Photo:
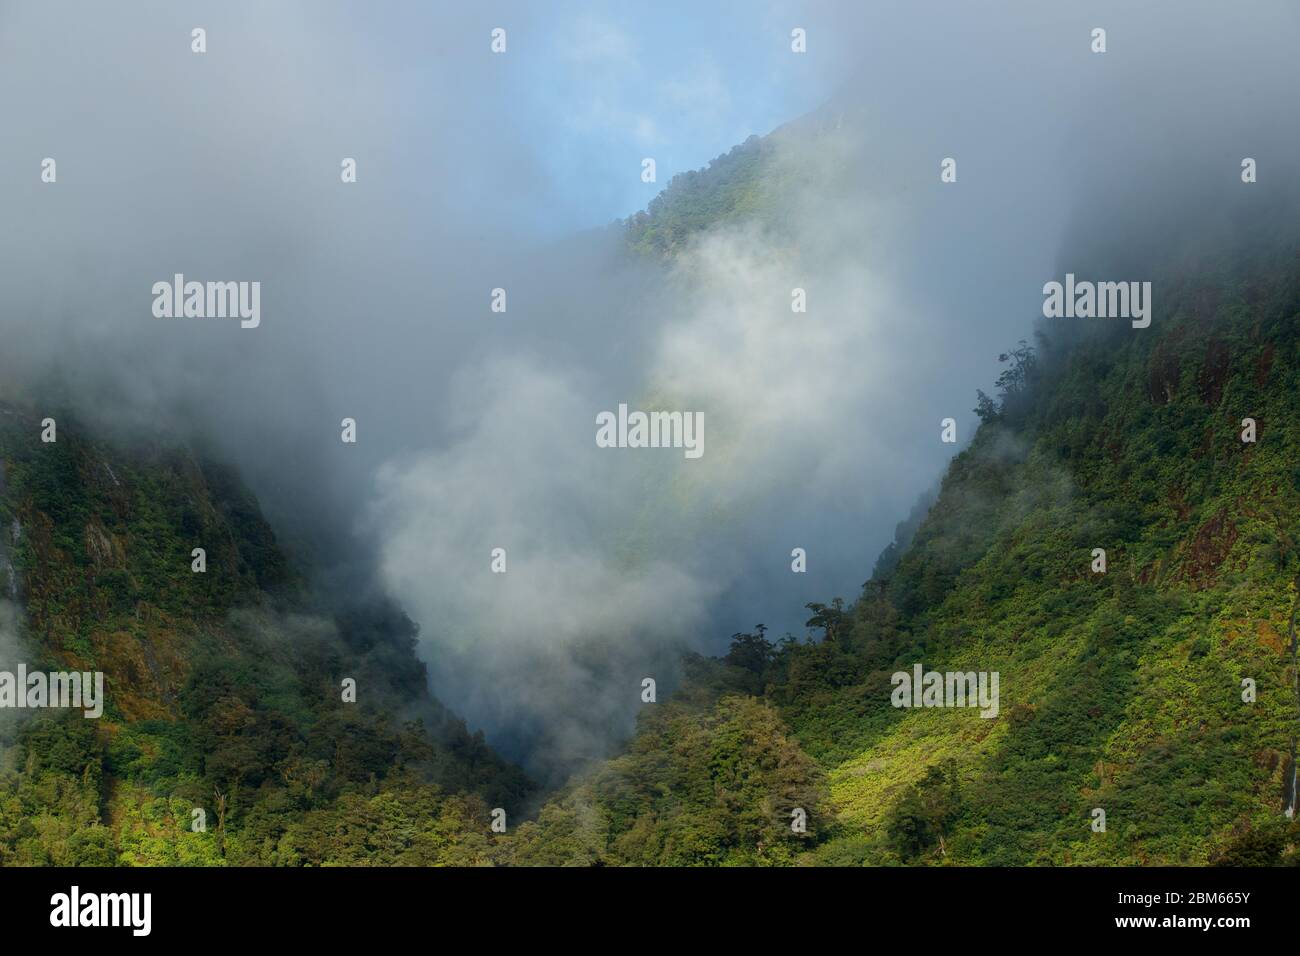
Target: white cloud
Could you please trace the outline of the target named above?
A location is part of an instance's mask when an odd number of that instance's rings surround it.
[[[639,69],[634,46],[629,35],[613,23],[585,16],[575,21],[572,28],[563,32],[560,47],[562,54],[566,59],[584,65],[616,66],[623,71]]]

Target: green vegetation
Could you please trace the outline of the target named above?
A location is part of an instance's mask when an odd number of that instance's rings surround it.
[[[508,861],[525,865],[777,865],[791,862],[805,843],[812,841],[821,822],[816,816],[807,820],[807,834],[794,833],[791,826],[793,809],[815,807],[821,802],[824,783],[815,765],[788,736],[773,706],[750,697],[724,696],[713,706],[701,710],[682,700],[655,707],[642,722],[626,754],[608,762],[545,807],[536,821],[524,823],[510,842]]]

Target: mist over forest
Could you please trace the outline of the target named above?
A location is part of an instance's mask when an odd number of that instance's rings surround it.
[[[678,34],[638,39],[636,14],[582,4],[392,4],[365,20],[348,4],[86,5],[0,3],[0,95],[6,103],[0,177],[8,181],[0,256],[3,397],[38,413],[48,406],[144,444],[171,433],[234,465],[256,495],[278,538],[326,600],[381,594],[413,620],[434,695],[548,785],[617,750],[633,732],[642,678],[653,675],[665,695],[680,681],[682,653],[722,654],[737,631],[809,636],[807,603],[855,598],[918,499],[932,500],[949,459],[974,437],[976,389],[989,390],[1017,341],[1072,334],[1042,319],[1042,285],[1067,273],[1153,280],[1226,249],[1293,238],[1300,154],[1295,116],[1297,7],[1281,0],[1240,9],[1211,3],[1007,4],[997,15],[965,3],[719,5],[698,34],[677,6]],[[789,93],[779,120],[658,65],[672,43],[713,51],[711,74],[762,25],[771,35],[761,70]],[[697,461],[672,451],[608,452],[595,444],[596,415],[619,406],[702,412],[708,449]],[[149,288],[179,273],[196,280],[260,280],[261,325],[154,318]],[[683,109],[736,137],[714,155],[694,155],[652,131]],[[610,156],[588,155],[559,118],[632,131]],[[603,92],[627,64],[645,97],[641,121],[620,114]],[[549,55],[589,78],[563,87],[580,100],[559,104],[536,89]],[[201,58],[180,41],[201,20],[211,47]],[[57,189],[32,174],[45,156],[58,159]],[[641,183],[642,160],[663,148],[656,183]],[[1107,54],[1093,55],[1086,37],[1099,24],[1108,30]],[[1259,181],[1242,189],[1241,157],[1258,160]],[[789,51],[790,27],[807,28],[807,54]],[[492,55],[489,34],[506,27],[510,52]],[[340,184],[340,161],[356,158],[357,182]],[[508,574],[490,572],[492,549],[507,550]],[[356,444],[338,441],[343,418],[357,422]],[[940,442],[941,420],[955,418],[958,442]],[[956,182],[940,184],[940,162],[956,159]],[[793,548],[806,549],[807,573],[791,573]],[[748,26],[734,35],[712,28],[730,18]],[[806,312],[791,311],[793,289],[806,291]]]

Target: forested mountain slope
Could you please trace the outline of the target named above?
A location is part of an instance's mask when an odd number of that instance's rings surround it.
[[[1251,253],[1181,263],[1155,284],[1153,323],[1145,329],[1106,319],[1050,320],[1035,343],[1010,350],[997,397],[979,396],[980,429],[969,446],[951,462],[937,499],[889,550],[855,602],[810,606],[817,641],[771,643],[764,632],[737,635],[726,659],[691,658],[684,687],[667,703],[648,704],[627,752],[573,783],[514,837],[517,862],[640,864],[1262,864],[1294,861],[1297,830],[1289,818],[1298,720],[1295,662],[1300,511],[1300,256],[1291,240],[1263,241]],[[919,664],[927,670],[999,673],[1000,709],[992,719],[972,709],[894,707],[892,675]],[[806,833],[791,826],[798,809],[807,815]],[[633,221],[633,241],[656,232]],[[1105,571],[1096,570],[1096,549],[1105,549]]]
[[[414,655],[414,624],[387,602],[359,598],[322,605],[288,563],[250,493],[230,471],[166,436],[111,437],[78,424],[70,411],[0,406],[0,587],[4,588],[3,669],[103,672],[105,712],[94,720],[76,710],[0,711],[0,864],[353,864],[486,862],[489,848],[489,807],[517,802],[529,789],[528,781],[428,696],[424,667]],[[356,702],[344,702],[343,679],[356,680]],[[193,570],[194,548],[206,551],[206,570]],[[56,422],[52,442],[41,441],[47,416]]]

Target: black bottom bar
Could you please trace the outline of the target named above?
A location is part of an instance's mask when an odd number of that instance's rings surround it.
[[[0,869],[7,936],[47,935],[86,942],[114,939],[130,943],[298,942],[394,944],[407,932],[441,945],[466,936],[494,947],[504,942],[555,943],[580,938],[656,945],[696,944],[700,939],[771,941],[788,933],[806,940],[851,931],[865,943],[891,939],[955,943],[979,932],[1049,931],[1056,940],[1104,937],[1235,939],[1261,930],[1279,932],[1293,925],[1295,872],[1291,869],[943,869],[879,870],[533,870],[473,869],[451,870],[140,870]],[[74,908],[77,922],[117,922],[119,926],[71,926]],[[149,894],[146,936],[144,897],[119,894]]]

